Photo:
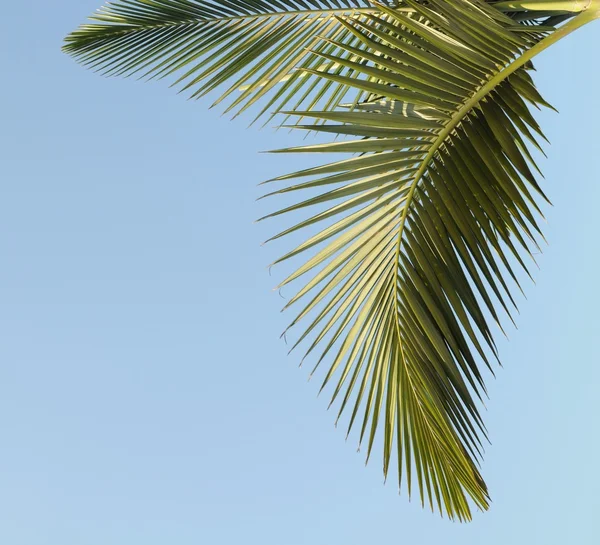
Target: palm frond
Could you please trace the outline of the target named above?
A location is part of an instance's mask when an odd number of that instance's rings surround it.
[[[307,197],[266,217],[309,212],[307,217],[272,238],[281,238],[306,228],[317,231],[275,263],[312,254],[281,286],[306,281],[285,307],[301,307],[289,327],[309,321],[293,346],[307,345],[305,357],[317,353],[316,367],[329,361],[322,388],[333,383],[332,403],[339,403],[338,416],[349,414],[348,433],[359,425],[359,445],[365,441],[368,461],[378,435],[382,438],[383,473],[387,477],[393,457],[397,460],[399,487],[418,488],[421,500],[452,518],[471,519],[471,504],[486,510],[490,499],[479,469],[485,430],[478,407],[485,394],[483,366],[492,371],[498,356],[490,322],[500,323],[516,308],[513,291],[520,288],[517,268],[526,271],[541,234],[537,221],[545,196],[538,183],[531,147],[541,150],[542,133],[529,107],[551,106],[538,94],[529,74],[532,58],[560,38],[600,16],[600,0],[584,3],[537,0],[502,2],[479,0],[406,0],[377,3],[361,0],[118,0],[105,6],[86,24],[67,37],[64,50],[89,67],[108,75],[168,78],[195,99],[225,86],[215,104],[228,100],[226,111],[242,112],[261,100],[260,115],[273,111],[297,118],[293,128],[335,135],[335,142],[286,149],[279,152],[342,153],[353,156],[270,180],[284,185],[268,194],[294,196],[300,189]]]
[[[351,15],[359,18],[378,9],[364,0],[120,0],[102,7],[92,18],[94,23],[83,25],[67,37],[64,50],[85,65],[106,75],[136,75],[142,78],[174,78],[174,84],[196,99],[228,83],[215,103],[231,98],[226,110],[240,113],[263,97],[270,95],[259,115],[286,107],[311,109],[319,103],[321,108],[335,109],[346,86],[317,78],[319,71],[333,70],[348,77],[352,77],[352,70],[323,61],[319,54],[345,56],[336,44],[360,47],[359,41],[336,20],[337,15]],[[314,43],[318,34],[336,42]],[[296,68],[311,69],[302,72]],[[278,83],[277,91],[270,93]]]
[[[543,136],[527,105],[547,106],[528,74],[529,61],[553,29],[519,24],[480,0],[405,0],[412,11],[404,14],[379,4],[379,13],[338,17],[339,25],[356,39],[351,43],[323,38],[346,56],[312,51],[326,62],[341,65],[356,74],[352,79],[331,70],[319,74],[322,78],[365,94],[370,98],[344,111],[291,112],[315,121],[296,128],[330,133],[342,138],[334,142],[279,150],[284,152],[351,153],[359,155],[275,179],[287,185],[267,195],[293,194],[308,189],[312,195],[266,217],[297,211],[315,211],[274,238],[321,224],[324,228],[275,262],[280,263],[313,249],[313,255],[280,285],[309,278],[285,307],[301,306],[290,327],[309,319],[296,344],[306,343],[306,357],[319,349],[316,365],[330,362],[322,385],[334,384],[331,403],[339,402],[339,416],[349,411],[348,433],[357,424],[369,458],[378,433],[383,439],[383,472],[387,476],[395,450],[400,484],[405,480],[409,493],[417,484],[422,501],[462,521],[471,517],[469,498],[479,509],[488,509],[489,496],[478,467],[485,432],[477,402],[486,394],[481,364],[492,369],[497,353],[489,320],[499,323],[515,308],[513,292],[519,281],[515,266],[526,270],[540,234],[537,218],[544,195],[534,175],[536,168],[530,150]]]
[[[388,16],[367,0],[230,0],[223,2],[215,0],[120,0],[107,4],[91,17],[92,23],[83,25],[67,36],[63,50],[86,66],[110,76],[137,76],[143,79],[172,79],[174,84],[193,98],[199,98],[219,88],[222,92],[213,105],[228,101],[225,110],[240,113],[265,97],[260,111],[256,117],[286,108],[333,110],[340,105],[341,96],[349,89],[347,85],[318,77],[321,71],[330,71],[351,78],[356,75],[353,69],[327,60],[321,54],[347,59],[355,58],[351,52],[341,49],[340,45],[362,49],[362,43],[338,21],[337,16],[342,15],[363,19],[368,13],[378,13],[384,22]],[[538,21],[539,17],[528,12],[512,14],[530,22]],[[395,12],[411,12],[412,8],[401,3],[393,3]],[[357,89],[355,102],[365,98],[365,91]],[[321,41],[315,39],[317,35],[328,39]]]

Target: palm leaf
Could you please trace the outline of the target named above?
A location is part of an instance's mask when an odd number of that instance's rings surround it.
[[[261,112],[288,107],[312,108],[317,104],[331,110],[338,105],[340,93],[346,90],[345,86],[320,79],[313,73],[332,68],[331,63],[324,62],[317,53],[344,55],[337,45],[314,42],[317,35],[324,36],[341,44],[360,46],[355,37],[342,26],[335,16],[342,14],[361,17],[378,9],[364,0],[231,0],[218,2],[211,0],[121,0],[102,7],[92,18],[95,23],[83,25],[68,36],[63,49],[84,64],[106,75],[137,75],[142,78],[168,78],[176,75],[174,83],[197,99],[229,82],[215,104],[237,93],[226,109],[240,113],[281,84],[269,97]],[[353,71],[337,65],[337,72],[351,78]],[[313,69],[312,73],[297,71],[298,67]]]
[[[410,493],[416,479],[421,498],[437,509],[462,520],[472,517],[468,497],[479,509],[487,509],[489,497],[477,465],[485,432],[476,401],[485,394],[481,363],[491,368],[497,356],[490,323],[511,315],[518,278],[515,266],[526,270],[540,234],[537,220],[544,195],[534,175],[535,167],[528,146],[537,146],[542,134],[527,105],[546,106],[533,84],[526,68],[551,28],[520,25],[479,0],[428,0],[427,5],[407,0],[411,13],[401,13],[380,5],[381,12],[337,18],[362,46],[337,42],[334,47],[351,55],[351,59],[315,51],[322,59],[354,70],[354,79],[327,70],[321,77],[367,94],[371,99],[346,112],[308,111],[294,114],[316,121],[296,128],[331,133],[342,138],[334,142],[279,150],[284,152],[355,153],[360,155],[276,179],[287,184],[269,195],[311,190],[309,197],[270,215],[316,209],[311,215],[273,238],[277,238],[322,223],[325,227],[276,262],[283,262],[316,247],[317,251],[280,285],[289,285],[305,275],[309,278],[285,307],[301,305],[290,327],[310,316],[310,321],[294,346],[307,342],[306,356],[321,347],[316,364],[330,361],[322,386],[334,382],[332,402],[340,401],[339,415],[350,410],[348,432],[360,421],[360,442],[365,442],[368,460],[378,432],[383,438],[383,471],[386,476],[395,450],[400,482],[405,478]]]
[[[307,197],[266,217],[311,211],[308,216],[272,238],[280,238],[307,228],[317,232],[275,262],[280,263],[312,252],[304,264],[282,282],[282,286],[307,280],[285,307],[301,306],[289,327],[309,321],[294,345],[307,344],[305,357],[318,353],[315,369],[326,360],[330,362],[322,385],[334,384],[331,403],[339,402],[338,416],[349,413],[348,434],[357,425],[369,459],[378,435],[382,436],[383,471],[386,478],[395,455],[400,487],[418,488],[422,502],[461,520],[471,519],[471,505],[487,510],[490,496],[478,470],[485,430],[477,404],[485,394],[482,365],[491,369],[498,356],[490,322],[500,324],[515,306],[513,291],[519,287],[517,268],[527,271],[533,248],[538,249],[540,202],[546,199],[537,181],[531,147],[541,150],[542,133],[529,108],[547,106],[529,76],[532,58],[557,40],[600,15],[600,0],[590,0],[585,13],[555,30],[552,26],[571,18],[568,2],[537,0],[486,3],[482,0],[407,0],[389,5],[353,0],[120,0],[103,7],[93,19],[67,37],[64,49],[86,65],[108,75],[136,75],[149,78],[172,78],[195,99],[228,84],[215,103],[236,96],[225,109],[241,112],[264,97],[262,113],[272,110],[299,118],[294,128],[336,135],[335,142],[280,150],[286,152],[349,153],[353,156],[271,180],[285,185],[268,196],[308,191]],[[586,9],[573,1],[573,11]]]
[[[173,84],[197,99],[217,89],[222,91],[213,106],[230,98],[226,111],[242,112],[264,97],[268,97],[257,116],[284,108],[333,110],[340,104],[341,98],[349,88],[347,84],[319,78],[320,72],[326,70],[351,79],[356,75],[354,69],[331,61],[332,56],[347,59],[356,58],[352,48],[364,49],[362,42],[336,19],[340,15],[351,16],[364,21],[368,13],[378,13],[383,22],[388,16],[375,5],[365,0],[118,0],[103,7],[91,18],[93,22],[82,26],[67,36],[63,50],[85,65],[106,75],[136,76],[148,79],[174,79]],[[394,7],[395,12],[411,12],[412,8],[403,4]],[[366,92],[358,88],[354,101],[365,99]],[[317,35],[327,40],[315,41]]]

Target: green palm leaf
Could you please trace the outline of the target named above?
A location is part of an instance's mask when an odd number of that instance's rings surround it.
[[[362,20],[370,13],[378,13],[384,22],[388,16],[368,0],[125,0],[118,0],[103,7],[91,18],[94,23],[83,25],[68,36],[63,49],[83,64],[106,75],[138,76],[149,79],[173,79],[176,86],[196,99],[224,86],[213,106],[230,98],[226,111],[242,112],[262,98],[267,97],[258,115],[287,108],[333,110],[340,104],[341,98],[349,89],[347,84],[321,79],[318,74],[325,70],[351,78],[356,75],[353,69],[326,59],[321,54],[347,59],[354,55],[340,45],[362,49],[362,43],[338,21],[338,15],[352,16]],[[395,12],[412,12],[411,8],[402,3],[394,8]],[[358,89],[355,102],[365,98],[365,91]],[[328,38],[317,42],[316,36]]]
[[[327,71],[321,77],[363,91],[374,98],[347,112],[295,112],[325,123],[304,125],[299,128],[359,138],[283,150],[287,152],[352,152],[359,156],[285,176],[277,181],[308,177],[269,195],[317,189],[319,193],[271,215],[317,208],[317,212],[274,238],[323,222],[326,226],[277,262],[284,261],[316,247],[318,251],[281,284],[286,286],[307,274],[310,278],[286,306],[302,305],[292,325],[310,316],[309,324],[298,340],[308,342],[307,355],[321,347],[317,365],[327,358],[330,363],[322,386],[334,382],[332,401],[340,401],[339,413],[350,411],[348,431],[360,421],[360,442],[366,442],[367,460],[379,432],[383,440],[383,471],[386,476],[395,450],[400,481],[404,475],[410,492],[415,476],[421,497],[451,517],[470,519],[469,497],[480,510],[488,507],[488,494],[477,465],[485,432],[476,402],[485,392],[479,361],[490,367],[497,354],[488,319],[498,321],[514,307],[511,285],[518,285],[515,265],[527,269],[526,258],[537,248],[539,200],[545,198],[536,180],[529,145],[537,146],[542,134],[526,104],[545,105],[524,67],[549,28],[516,25],[511,19],[477,0],[429,0],[428,6],[407,0],[414,12],[403,14],[380,5],[381,14],[339,18],[339,23],[357,38],[363,49],[337,42],[336,48],[351,53],[353,60],[318,53],[323,59],[352,69],[357,76],[352,79]]]
[[[286,149],[279,152],[344,153],[352,156],[271,180],[281,186],[266,195],[307,195],[267,217],[306,212],[308,216],[272,238],[280,238],[308,228],[309,238],[280,258],[276,264],[307,255],[305,262],[280,285],[302,284],[285,307],[300,307],[290,326],[307,323],[294,345],[306,345],[306,357],[316,354],[316,367],[328,361],[323,386],[333,386],[331,403],[339,403],[338,417],[348,414],[348,432],[359,426],[359,443],[366,443],[367,461],[380,435],[385,477],[395,457],[400,487],[417,488],[422,501],[453,518],[470,520],[472,505],[487,510],[490,498],[478,468],[486,432],[477,406],[485,393],[482,366],[491,369],[498,356],[491,329],[515,309],[513,290],[520,289],[517,269],[528,270],[541,233],[537,223],[544,195],[539,185],[531,148],[541,149],[542,133],[529,108],[547,106],[528,75],[533,57],[580,26],[600,16],[600,0],[578,1],[541,0],[488,2],[481,0],[405,0],[395,5],[346,0],[120,0],[99,10],[93,24],[82,26],[68,37],[65,51],[104,74],[156,78],[175,77],[175,83],[198,98],[228,83],[216,103],[232,97],[226,109],[241,112],[265,98],[260,114],[272,110],[298,119],[293,128],[335,135],[335,142]]]
[[[63,49],[84,64],[107,75],[137,75],[143,78],[167,78],[176,75],[174,84],[198,98],[230,82],[214,104],[222,101],[238,91],[226,109],[241,112],[269,93],[278,83],[282,84],[269,97],[261,112],[269,111],[276,104],[276,110],[286,106],[310,109],[319,103],[322,108],[333,109],[338,105],[340,94],[347,90],[347,86],[322,80],[312,73],[295,70],[300,67],[318,72],[332,69],[332,64],[324,61],[317,53],[344,55],[337,46],[326,42],[315,43],[315,36],[320,35],[342,44],[360,46],[355,37],[340,24],[335,15],[345,14],[360,17],[378,9],[364,0],[230,0],[223,2],[208,0],[122,0],[104,6],[91,18],[96,22],[82,26],[68,36]],[[333,68],[351,78],[352,70],[338,66]],[[307,51],[309,45],[315,51]]]

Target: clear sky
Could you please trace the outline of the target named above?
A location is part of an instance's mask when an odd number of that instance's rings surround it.
[[[498,337],[504,367],[492,383],[485,417],[492,441],[483,468],[494,502],[488,513],[476,513],[470,526],[446,521],[399,495],[392,479],[384,486],[378,459],[367,466],[326,409],[327,397],[316,398],[318,383],[306,383],[307,373],[278,337],[290,317],[278,312],[284,301],[272,289],[282,273],[265,269],[281,248],[259,245],[283,223],[252,224],[273,205],[256,201],[260,181],[311,163],[308,158],[261,155],[256,152],[301,142],[298,135],[250,128],[177,95],[165,85],[102,78],[80,68],[60,51],[61,39],[99,5],[99,0],[68,0],[52,3],[36,0],[3,4],[0,103],[0,512],[0,543],[11,545],[301,545],[408,543],[415,545],[600,544],[598,451],[600,295],[598,288],[600,217],[600,108],[600,22],[585,28],[537,58],[537,84],[562,114],[544,112],[538,117],[552,143],[542,164],[554,208],[546,208],[548,245],[540,259],[541,269],[520,304],[519,330],[509,330],[510,341]]]

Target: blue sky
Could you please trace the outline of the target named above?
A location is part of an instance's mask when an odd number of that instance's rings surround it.
[[[598,290],[600,215],[599,111],[598,107],[600,22],[586,27],[537,58],[537,85],[561,113],[542,112],[538,117],[552,144],[542,165],[554,207],[546,209],[548,246],[540,258],[541,269],[520,304],[519,329],[498,340],[504,367],[491,383],[485,418],[492,439],[483,468],[494,501],[488,513],[477,513],[469,526],[446,521],[398,495],[392,480],[384,487],[377,459],[368,467],[326,409],[327,397],[316,398],[317,388],[279,337],[289,317],[278,313],[283,301],[272,289],[282,274],[265,270],[281,248],[259,245],[282,224],[252,224],[270,205],[256,201],[260,181],[311,163],[306,158],[262,155],[256,152],[299,143],[298,135],[251,128],[207,110],[207,102],[190,103],[164,85],[104,79],[82,69],[60,52],[61,38],[100,5],[98,0],[69,0],[52,5],[36,0],[26,4],[10,3],[3,7],[0,155],[0,362],[0,542],[12,545],[256,544],[267,545],[394,543],[461,545],[558,544],[591,545],[600,542],[598,449],[600,294]]]

